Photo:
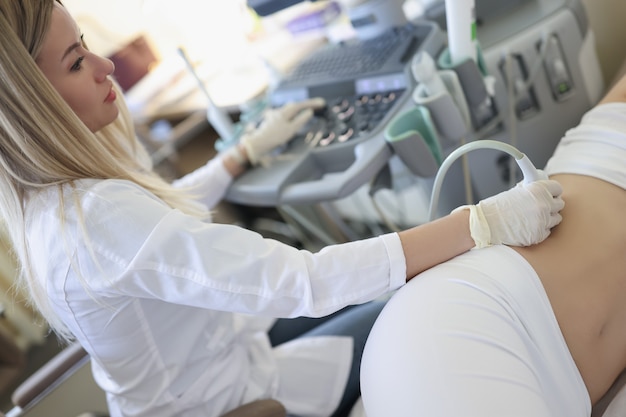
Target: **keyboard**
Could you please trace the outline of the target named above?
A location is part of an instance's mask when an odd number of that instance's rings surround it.
[[[279,105],[288,100],[299,100],[313,96],[331,97],[358,94],[354,84],[357,80],[392,74],[397,75],[403,74],[407,63],[433,30],[432,25],[408,24],[404,26],[391,28],[374,38],[365,40],[354,39],[324,47],[303,60],[289,73],[285,76],[274,92],[277,97],[273,104]]]
[[[340,44],[322,50],[305,60],[290,74],[289,81],[305,81],[309,79],[326,76],[331,77],[341,77],[352,75],[371,73],[379,71],[390,58],[397,49],[408,46],[412,32],[407,28],[398,28],[386,32],[378,37],[364,41]]]

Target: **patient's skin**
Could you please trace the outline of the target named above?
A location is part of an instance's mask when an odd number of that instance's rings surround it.
[[[515,249],[531,263],[542,281],[566,341],[588,389],[591,400],[594,404],[603,396],[617,377],[626,367],[626,190],[598,179],[586,176],[561,174],[551,177],[561,183],[564,190],[563,195],[566,205],[562,212],[563,220],[553,231],[548,239],[536,246]],[[602,102],[626,101],[626,78],[623,78],[605,97]]]

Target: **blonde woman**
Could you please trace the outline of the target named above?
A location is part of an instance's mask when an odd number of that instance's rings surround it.
[[[153,174],[146,153],[137,142],[120,92],[112,80],[113,64],[86,49],[78,26],[58,0],[0,0],[0,212],[6,223],[21,269],[21,282],[57,334],[80,342],[91,356],[94,378],[107,395],[111,416],[217,416],[241,404],[259,398],[273,397],[283,402],[291,414],[306,416],[346,415],[359,394],[358,372],[361,352],[370,327],[382,305],[366,302],[399,287],[418,272],[476,246],[469,225],[470,217],[482,212],[488,240],[479,245],[503,242],[529,245],[544,239],[560,220],[560,184],[550,180],[518,187],[479,203],[471,210],[462,210],[436,222],[402,232],[326,248],[315,254],[295,249],[236,226],[211,223],[208,213],[250,158],[254,159],[289,136],[270,128],[275,134],[245,136],[237,150],[209,161],[206,166],[170,185]],[[285,338],[283,330],[269,329],[275,319],[301,316],[324,317]],[[292,121],[306,119],[315,103],[305,103],[284,117]],[[517,208],[499,216],[500,203]]]

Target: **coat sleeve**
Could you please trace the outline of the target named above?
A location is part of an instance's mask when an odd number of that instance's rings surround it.
[[[188,187],[192,193],[198,195],[198,200],[204,204],[210,209],[214,208],[223,198],[232,182],[233,178],[225,168],[220,158],[212,158],[206,164],[194,171],[174,181],[172,185],[179,188]]]
[[[279,317],[324,316],[350,304],[366,302],[399,287],[405,282],[406,266],[399,238],[395,233],[365,240],[330,246],[317,253],[297,249],[237,226],[207,223],[170,208],[144,190],[132,184],[120,182],[99,188],[97,198],[93,198],[85,205],[88,218],[99,220],[89,223],[88,231],[95,256],[101,267],[92,266],[86,276],[97,276],[99,270],[108,275],[102,279],[89,280],[99,292],[163,300],[168,302],[218,310]],[[80,265],[92,265],[88,251],[84,251]]]

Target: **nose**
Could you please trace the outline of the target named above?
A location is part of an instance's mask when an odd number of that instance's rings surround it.
[[[94,56],[97,64],[96,69],[95,76],[97,81],[100,82],[104,81],[107,77],[113,74],[115,70],[115,66],[113,62],[109,59],[95,55]]]

